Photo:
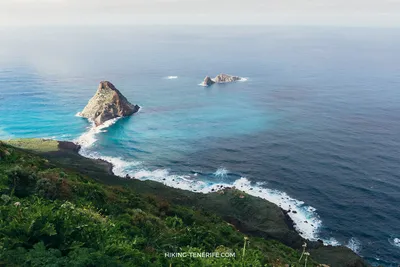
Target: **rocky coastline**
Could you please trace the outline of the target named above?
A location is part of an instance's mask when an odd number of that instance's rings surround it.
[[[88,160],[99,167],[114,179],[114,182],[135,183],[135,187],[147,193],[151,192],[156,194],[160,194],[171,199],[173,201],[182,205],[188,205],[211,209],[242,232],[248,234],[264,238],[272,238],[286,245],[295,249],[301,250],[305,242],[311,254],[315,255],[330,266],[338,266],[359,267],[370,266],[360,257],[347,247],[341,246],[337,246],[325,245],[322,240],[314,241],[307,240],[301,237],[295,229],[295,225],[288,213],[291,212],[282,209],[276,205],[265,200],[245,194],[235,188],[221,188],[224,194],[217,191],[206,194],[197,193],[168,187],[160,183],[151,181],[142,181],[134,179],[128,179],[115,176],[113,172],[113,164],[101,159],[89,159],[84,157],[79,154],[81,148],[79,144],[63,141],[59,143],[60,153],[66,156],[74,155],[78,157],[74,160]],[[239,194],[241,198],[245,195],[247,199],[251,201],[252,205],[244,207],[234,207],[229,199]],[[276,217],[270,225],[268,222],[266,227],[260,227],[259,222],[265,224],[265,213],[271,216],[271,212],[276,213]],[[226,199],[221,203],[221,197]],[[255,217],[256,212],[261,213]],[[249,214],[254,214],[251,216],[246,216]]]
[[[78,144],[74,142],[68,141],[58,141],[58,147],[60,150],[61,154],[63,153],[61,152],[71,153],[71,152],[81,156],[79,153],[82,147]],[[105,167],[106,170],[108,174],[113,175],[115,175],[113,171],[114,165],[111,163],[105,160],[101,159],[91,159],[87,158],[85,159],[93,160],[98,164]]]
[[[57,165],[89,176],[106,185],[122,186],[131,188],[138,193],[145,195],[156,195],[172,203],[212,211],[241,232],[252,236],[275,240],[300,252],[305,243],[314,260],[327,264],[332,267],[340,266],[353,267],[366,267],[370,266],[359,256],[347,247],[324,245],[321,240],[313,241],[303,239],[295,229],[294,223],[286,211],[266,200],[249,195],[235,188],[220,188],[216,191],[205,194],[182,190],[170,187],[158,182],[124,178],[113,175],[113,165],[109,162],[99,159],[90,159],[79,154],[81,146],[73,142],[38,139],[31,139],[27,141],[23,140],[11,140],[13,145],[41,156]],[[42,149],[43,145],[46,149]]]

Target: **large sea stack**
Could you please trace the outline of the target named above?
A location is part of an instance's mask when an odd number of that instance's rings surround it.
[[[238,81],[242,79],[241,77],[229,75],[227,74],[219,74],[213,79],[212,79],[208,76],[204,79],[203,84],[203,86],[209,86],[215,83],[228,83]]]
[[[96,93],[90,100],[88,104],[80,114],[81,116],[89,119],[94,121],[97,127],[102,124],[106,121],[120,117],[129,116],[137,112],[141,108],[137,105],[131,104],[111,82],[107,81],[101,81]]]

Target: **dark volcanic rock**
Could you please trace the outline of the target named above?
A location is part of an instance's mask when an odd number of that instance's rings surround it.
[[[203,82],[204,87],[205,86],[209,86],[215,83],[209,76],[208,76],[207,75]]]
[[[99,164],[99,165],[104,166],[107,170],[108,174],[113,175],[114,175],[113,170],[114,167],[113,164],[107,161],[100,159],[95,159],[93,160]]]
[[[79,152],[79,151],[81,148],[81,146],[76,144],[72,142],[64,141],[58,141],[58,145],[59,149],[69,150],[75,152]]]
[[[316,248],[310,247],[309,252],[312,256],[312,258],[318,262],[327,264],[333,267],[337,266],[350,267],[368,267],[372,266],[367,263],[359,256],[348,248],[343,246],[324,246],[321,244]]]
[[[129,116],[137,112],[141,108],[137,105],[132,105],[115,87],[111,82],[106,81],[102,81],[96,93],[90,100],[88,104],[80,114],[81,116],[89,119],[94,121],[97,127],[98,126],[104,123],[104,122],[115,118]]]

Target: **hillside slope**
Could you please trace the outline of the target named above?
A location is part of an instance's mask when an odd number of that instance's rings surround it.
[[[77,154],[75,148],[67,143],[47,143],[56,141],[39,143],[39,148],[29,142],[11,142],[15,146],[28,147],[30,152],[0,142],[0,265],[5,266],[266,266],[284,266],[288,264],[295,266],[304,266],[304,259],[299,265],[300,249],[303,240],[292,228],[284,213],[275,205],[261,199],[249,196],[235,190],[228,190],[223,194],[214,193],[205,195],[169,188],[157,183],[123,179],[113,176],[108,163],[84,158]],[[325,247],[317,242],[307,242],[311,255],[306,266],[317,266],[318,257],[323,257],[324,262],[334,266],[367,266],[359,257],[346,248]],[[233,252],[237,257],[225,258],[167,258],[164,253],[185,252]],[[246,246],[243,257],[244,242]],[[245,239],[249,236],[249,244]]]

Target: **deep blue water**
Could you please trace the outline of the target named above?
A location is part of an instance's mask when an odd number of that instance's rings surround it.
[[[122,175],[128,173],[140,179],[153,179],[178,187],[206,192],[216,183],[238,185],[257,194],[285,207],[290,204],[299,211],[298,221],[310,220],[308,224],[298,224],[303,235],[349,246],[372,263],[395,267],[400,261],[400,245],[396,246],[392,241],[400,235],[400,29],[267,27],[147,27],[121,28],[36,28],[0,29],[0,138],[23,137],[42,137],[80,141],[95,138],[96,142],[84,149],[85,154],[110,159],[116,166],[115,172]],[[131,102],[141,105],[141,111],[133,117],[122,119],[97,134],[85,134],[92,127],[86,120],[75,116],[95,92],[100,80],[111,80]],[[222,72],[247,77],[247,81],[204,88],[198,85],[206,75],[214,76]],[[166,79],[176,75],[178,79]]]

